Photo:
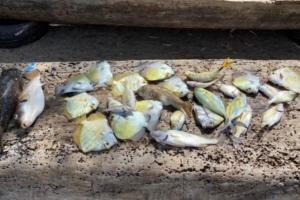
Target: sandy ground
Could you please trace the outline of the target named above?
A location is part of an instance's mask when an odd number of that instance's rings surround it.
[[[286,106],[286,112],[282,121],[270,130],[261,130],[260,125],[261,114],[266,108],[266,98],[260,95],[247,98],[254,110],[254,116],[252,125],[239,148],[234,148],[229,141],[217,146],[210,146],[200,149],[163,147],[147,137],[137,143],[121,142],[110,150],[100,153],[81,154],[73,143],[72,136],[75,127],[74,123],[68,121],[61,115],[62,109],[61,100],[52,98],[54,87],[70,76],[86,71],[91,62],[78,62],[80,61],[106,59],[110,60],[115,73],[129,70],[146,59],[162,59],[173,66],[177,74],[182,74],[187,68],[198,70],[219,66],[224,58],[229,57],[234,58],[235,62],[231,69],[227,71],[225,79],[229,82],[232,71],[252,70],[266,80],[267,73],[282,66],[300,67],[299,55],[300,51],[298,45],[287,38],[284,32],[249,32],[207,31],[138,29],[99,27],[68,27],[52,29],[46,36],[36,43],[15,50],[1,50],[0,57],[4,67],[15,66],[14,62],[47,61],[70,61],[54,63],[49,67],[42,70],[45,76],[44,80],[47,97],[47,108],[31,130],[25,132],[13,127],[4,137],[5,153],[0,159],[0,199],[39,199],[47,195],[48,199],[64,198],[69,199],[214,199],[299,199],[300,193],[299,183],[300,115],[300,102],[299,97],[292,103]],[[209,134],[195,125],[194,120],[190,119],[184,127],[185,131],[197,133]],[[101,102],[100,109],[104,107],[108,90],[100,90],[93,93]],[[159,128],[168,129],[170,112],[165,109]],[[17,64],[21,69],[24,64]],[[191,93],[188,98],[191,102]]]

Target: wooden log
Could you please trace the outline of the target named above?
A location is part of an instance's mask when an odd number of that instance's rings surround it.
[[[57,23],[86,24],[120,25],[131,26],[156,27],[184,28],[241,29],[300,29],[300,7],[299,0],[184,0],[168,0],[160,1],[138,0],[40,0],[20,0],[16,1],[8,0],[0,0],[0,18],[9,18],[44,21]]]

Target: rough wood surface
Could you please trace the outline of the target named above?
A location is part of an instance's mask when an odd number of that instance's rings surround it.
[[[16,1],[8,0],[0,0],[0,18],[11,18],[64,23],[79,24],[100,24],[117,25],[136,26],[159,27],[201,28],[259,29],[300,29],[300,7],[299,0],[216,0],[168,0],[160,1],[138,0],[35,0],[20,0]]]
[[[10,199],[123,199],[223,199],[299,199],[300,195],[299,176],[300,159],[299,155],[300,145],[300,97],[286,107],[286,112],[282,121],[272,129],[262,131],[260,127],[261,114],[266,108],[266,98],[259,94],[255,97],[248,97],[249,101],[254,110],[253,122],[247,136],[243,136],[241,146],[234,149],[229,141],[217,146],[210,146],[200,149],[163,147],[146,137],[139,143],[121,142],[110,150],[105,152],[84,154],[79,151],[72,140],[75,124],[66,120],[62,115],[61,100],[53,98],[53,90],[55,86],[71,76],[87,70],[92,62],[75,62],[71,63],[53,63],[40,68],[44,75],[45,91],[47,95],[47,108],[32,128],[25,133],[21,130],[13,127],[4,135],[4,153],[0,158],[0,200]],[[250,70],[259,75],[265,80],[268,73],[277,68],[285,66],[300,66],[300,61],[290,60],[286,61],[236,60],[231,69],[226,70],[225,80],[229,82],[232,71],[239,71]],[[177,74],[182,74],[187,68],[197,70],[220,66],[223,60],[167,60],[173,66]],[[130,70],[142,61],[112,61],[114,73]],[[93,93],[101,102],[100,109],[105,106],[108,90],[100,90]],[[164,110],[159,128],[169,128],[170,111]],[[185,131],[196,133],[200,131],[191,118],[184,127]],[[25,64],[5,64],[6,67],[16,66],[22,68]]]

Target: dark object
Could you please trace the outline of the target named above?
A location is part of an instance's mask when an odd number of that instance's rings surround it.
[[[0,80],[0,152],[2,152],[2,137],[3,133],[7,130],[8,125],[11,119],[12,119],[15,112],[18,101],[18,97],[21,90],[21,73],[19,70],[15,69],[10,69],[8,70],[4,70],[1,75]]]
[[[29,43],[41,38],[47,31],[48,29],[48,25],[43,23],[33,22],[22,21],[10,20],[0,20],[0,48],[13,48],[21,46]]]

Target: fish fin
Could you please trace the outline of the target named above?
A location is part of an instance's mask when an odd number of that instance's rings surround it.
[[[243,127],[247,129],[248,129],[248,126],[242,122],[238,121],[236,121],[235,120],[234,125]]]
[[[184,102],[184,104],[182,106],[181,112],[182,111],[187,115],[190,117],[192,117],[192,104],[187,102]]]
[[[227,138],[226,134],[221,134],[218,138],[218,144],[223,144]]]
[[[229,58],[225,58],[227,59],[224,59],[222,66],[219,70],[220,72],[223,68],[224,69],[231,67],[232,63],[233,65],[233,60]]]

